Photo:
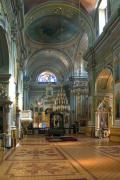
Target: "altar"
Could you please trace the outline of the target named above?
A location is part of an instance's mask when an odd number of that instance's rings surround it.
[[[39,112],[34,112],[33,124],[33,128],[38,128],[36,129],[42,128],[40,129],[44,128],[42,129],[46,128],[49,128],[50,126],[50,114],[45,114],[45,112],[37,113]]]

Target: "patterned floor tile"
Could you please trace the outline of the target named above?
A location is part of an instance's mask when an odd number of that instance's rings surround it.
[[[117,159],[120,160],[120,146],[99,146],[95,148],[100,151],[106,153],[104,154],[110,155],[115,158],[119,158]]]
[[[62,160],[66,159],[64,155],[59,151],[59,149],[53,146],[54,147],[48,146],[39,146],[33,145],[35,146],[30,147],[32,146],[22,146],[15,149],[6,159],[6,160],[13,161],[34,161],[51,160]]]
[[[75,142],[46,143],[45,138],[41,137],[29,136],[22,140],[22,143],[16,148],[8,151],[4,161],[0,165],[0,180],[120,180],[120,145],[111,143],[107,140],[102,139],[102,140],[98,139],[83,137],[84,136],[79,137],[79,141]]]
[[[75,175],[73,176],[79,175],[79,173],[77,169],[71,164],[69,162],[65,161],[59,162],[60,161],[56,162],[40,162],[42,163],[35,162],[25,163],[19,162],[16,164],[17,163],[12,163],[9,168],[6,174],[13,177],[29,177],[34,176],[32,177],[39,176],[58,176]]]

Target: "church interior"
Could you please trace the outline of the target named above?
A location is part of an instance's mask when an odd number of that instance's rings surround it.
[[[0,179],[3,180],[67,180],[120,180],[120,0],[0,0]]]

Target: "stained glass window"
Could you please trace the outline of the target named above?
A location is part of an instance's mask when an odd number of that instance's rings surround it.
[[[42,73],[38,76],[38,82],[48,83],[49,82],[53,83],[57,82],[56,76],[52,73],[47,71]]]

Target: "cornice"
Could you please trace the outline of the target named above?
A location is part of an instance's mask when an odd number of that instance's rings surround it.
[[[119,35],[120,31],[120,14],[119,10],[120,10],[119,8],[118,10],[114,16],[112,17],[111,18],[108,23],[105,27],[103,32],[95,43],[93,47],[89,49],[88,50],[85,55],[84,57],[88,62],[88,64],[89,68],[93,67],[93,57],[95,57],[95,59],[97,66],[95,64],[96,69],[102,67],[107,67],[113,60],[113,56],[115,56],[115,54],[118,54],[120,47],[120,39],[118,35]]]
[[[96,41],[94,45],[95,51],[98,50],[99,50],[100,47],[103,46],[104,42],[110,38],[111,38],[112,34],[113,32],[114,34],[114,31],[118,28],[119,30],[120,26],[120,9],[118,9],[116,13],[115,12],[114,16],[112,16],[109,20],[109,21],[104,28],[103,32]],[[110,45],[109,43],[108,45]]]
[[[120,28],[120,8],[118,8],[118,9],[114,15],[114,16],[111,17],[109,21],[104,28],[104,31],[103,32],[96,41],[93,46],[92,49],[94,49],[95,53],[97,49],[98,52],[101,46],[102,48],[106,40],[110,39],[115,30]],[[91,48],[86,52],[85,57],[86,57],[90,56],[91,50]],[[108,43],[108,45],[112,45],[110,44]],[[116,42],[115,43],[116,45]]]

